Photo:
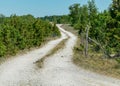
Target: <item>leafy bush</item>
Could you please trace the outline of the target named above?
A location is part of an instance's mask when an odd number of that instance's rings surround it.
[[[3,23],[0,23],[0,42],[1,40],[0,45],[0,57],[9,54],[7,55],[12,55],[17,53],[17,51],[30,48],[33,47],[40,46],[42,42],[43,42],[49,37],[53,37],[53,34],[55,34],[54,37],[59,36],[60,36],[60,33],[57,27],[56,26],[44,21],[39,18],[35,18],[31,15],[28,15],[20,16],[13,15],[9,17],[4,17],[3,21],[0,21]]]
[[[6,46],[2,43],[0,41],[0,57],[5,55],[6,51]]]
[[[120,62],[120,58],[116,58],[116,60],[119,64]]]

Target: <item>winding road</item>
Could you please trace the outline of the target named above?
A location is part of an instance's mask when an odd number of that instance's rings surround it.
[[[61,25],[58,24],[57,26],[60,30],[62,35],[59,39],[51,41],[41,48],[25,53],[27,54],[19,55],[15,56],[15,58],[13,58],[0,65],[0,86],[120,86],[120,80],[108,77],[101,75],[89,71],[83,70],[85,69],[80,68],[73,64],[72,59],[73,52],[72,50],[76,42],[77,38],[76,36],[60,27]],[[69,38],[67,42],[66,41],[66,46],[53,55],[46,59],[44,63],[44,67],[42,68],[41,69],[36,66],[35,62],[44,56],[59,43],[64,39],[66,39],[69,35]]]

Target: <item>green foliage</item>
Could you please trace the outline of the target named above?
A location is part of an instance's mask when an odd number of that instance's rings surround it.
[[[75,29],[79,30],[79,35],[85,39],[85,36],[82,35],[85,34],[85,27],[86,29],[87,25],[90,25],[89,33],[89,37],[97,41],[97,42],[101,45],[99,46],[95,44],[90,42],[91,46],[92,44],[92,49],[96,51],[98,51],[100,48],[100,46],[105,50],[104,52],[109,56],[110,54],[115,53],[119,53],[120,51],[120,21],[120,0],[113,0],[112,4],[110,5],[109,10],[104,10],[106,11],[99,13],[101,12],[98,12],[95,2],[95,0],[89,0],[88,3],[88,4],[82,6],[79,4],[74,4],[69,7],[70,13],[69,15],[71,19],[71,22]]]
[[[77,23],[78,23],[80,16],[79,14],[80,10],[80,4],[74,4],[69,7],[71,20],[72,25],[76,24]]]
[[[6,47],[1,41],[0,43],[0,57],[5,55],[6,51]]]
[[[51,16],[47,16],[40,18],[43,20],[52,22],[60,24],[69,24],[70,22],[70,17],[67,15],[62,15],[60,16],[55,15]]]
[[[120,62],[120,58],[116,58],[116,60],[119,64]]]
[[[54,37],[59,36],[60,36],[60,33],[57,27],[56,26],[44,21],[39,18],[35,18],[31,15],[27,15],[21,16],[12,15],[9,17],[3,17],[5,18],[1,21],[0,22],[0,57],[6,55],[12,55],[16,54],[19,50],[28,49],[28,48],[40,46],[42,42],[43,42],[49,37],[53,37],[54,34]]]

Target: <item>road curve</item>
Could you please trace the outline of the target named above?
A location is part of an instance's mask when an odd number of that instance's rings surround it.
[[[32,78],[33,80],[33,77],[36,73],[37,72],[36,69],[36,65],[33,63],[35,62],[39,59],[46,55],[51,49],[52,49],[60,42],[64,39],[68,38],[67,37],[65,33],[61,32],[62,35],[61,38],[60,38],[56,40],[51,41],[46,44],[42,48],[31,51],[26,53],[26,54],[15,56],[14,58],[7,61],[1,65],[0,66],[0,86],[32,86],[30,85]],[[36,85],[31,85],[34,86]],[[39,84],[38,86],[40,86]],[[39,79],[39,76],[38,77]]]
[[[61,28],[60,25],[57,25],[59,28],[62,34],[62,36],[61,38],[50,42],[43,47],[39,49],[37,49],[33,51],[28,52],[27,54],[16,56],[17,57],[13,59],[6,62],[0,66],[0,86],[120,86],[120,80],[119,80],[101,75],[87,71],[83,69],[79,68],[75,65],[73,63],[71,59],[73,54],[73,52],[72,50],[74,46],[77,39],[77,37],[71,33]],[[67,34],[69,36],[69,40],[66,42],[66,46],[55,54],[46,59],[44,63],[44,67],[42,69],[38,69],[34,63],[36,61],[44,56],[49,51],[54,47],[61,41],[66,38],[67,38]]]

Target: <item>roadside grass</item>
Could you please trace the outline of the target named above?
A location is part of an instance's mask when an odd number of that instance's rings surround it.
[[[89,56],[87,59],[84,55],[84,54],[83,50],[80,45],[81,45],[80,41],[80,37],[79,36],[76,44],[74,47],[73,52],[74,52],[73,59],[72,59],[74,64],[76,64],[76,65],[85,69],[88,70],[99,73],[100,74],[101,74],[112,77],[120,79],[120,63],[119,63],[114,59],[112,59],[104,58],[103,54],[99,52],[100,53],[94,52],[91,50],[89,52]],[[73,31],[69,30],[69,27],[71,26],[68,26],[64,25],[63,28],[66,28],[67,26],[67,30],[75,33],[75,31]]]
[[[6,61],[7,59],[8,58],[0,57],[0,65]]]
[[[98,53],[90,51],[89,53],[89,57],[87,58],[85,57],[83,51],[78,49],[76,49],[80,47],[80,40],[79,38],[74,49],[73,61],[76,65],[88,70],[99,73],[105,75],[113,77],[118,78],[120,79],[120,64],[114,59],[112,59],[104,58],[102,54],[100,53]]]
[[[53,55],[61,49],[63,49],[65,46],[65,44],[69,38],[69,37],[65,39],[64,39],[57,45],[50,51],[44,56],[42,58],[35,62],[35,64],[36,64],[38,68],[42,68],[44,64],[45,59],[46,59],[51,56]]]
[[[63,28],[67,31],[69,31],[78,36],[78,30],[74,30],[74,28],[67,24],[63,24],[61,27]]]

